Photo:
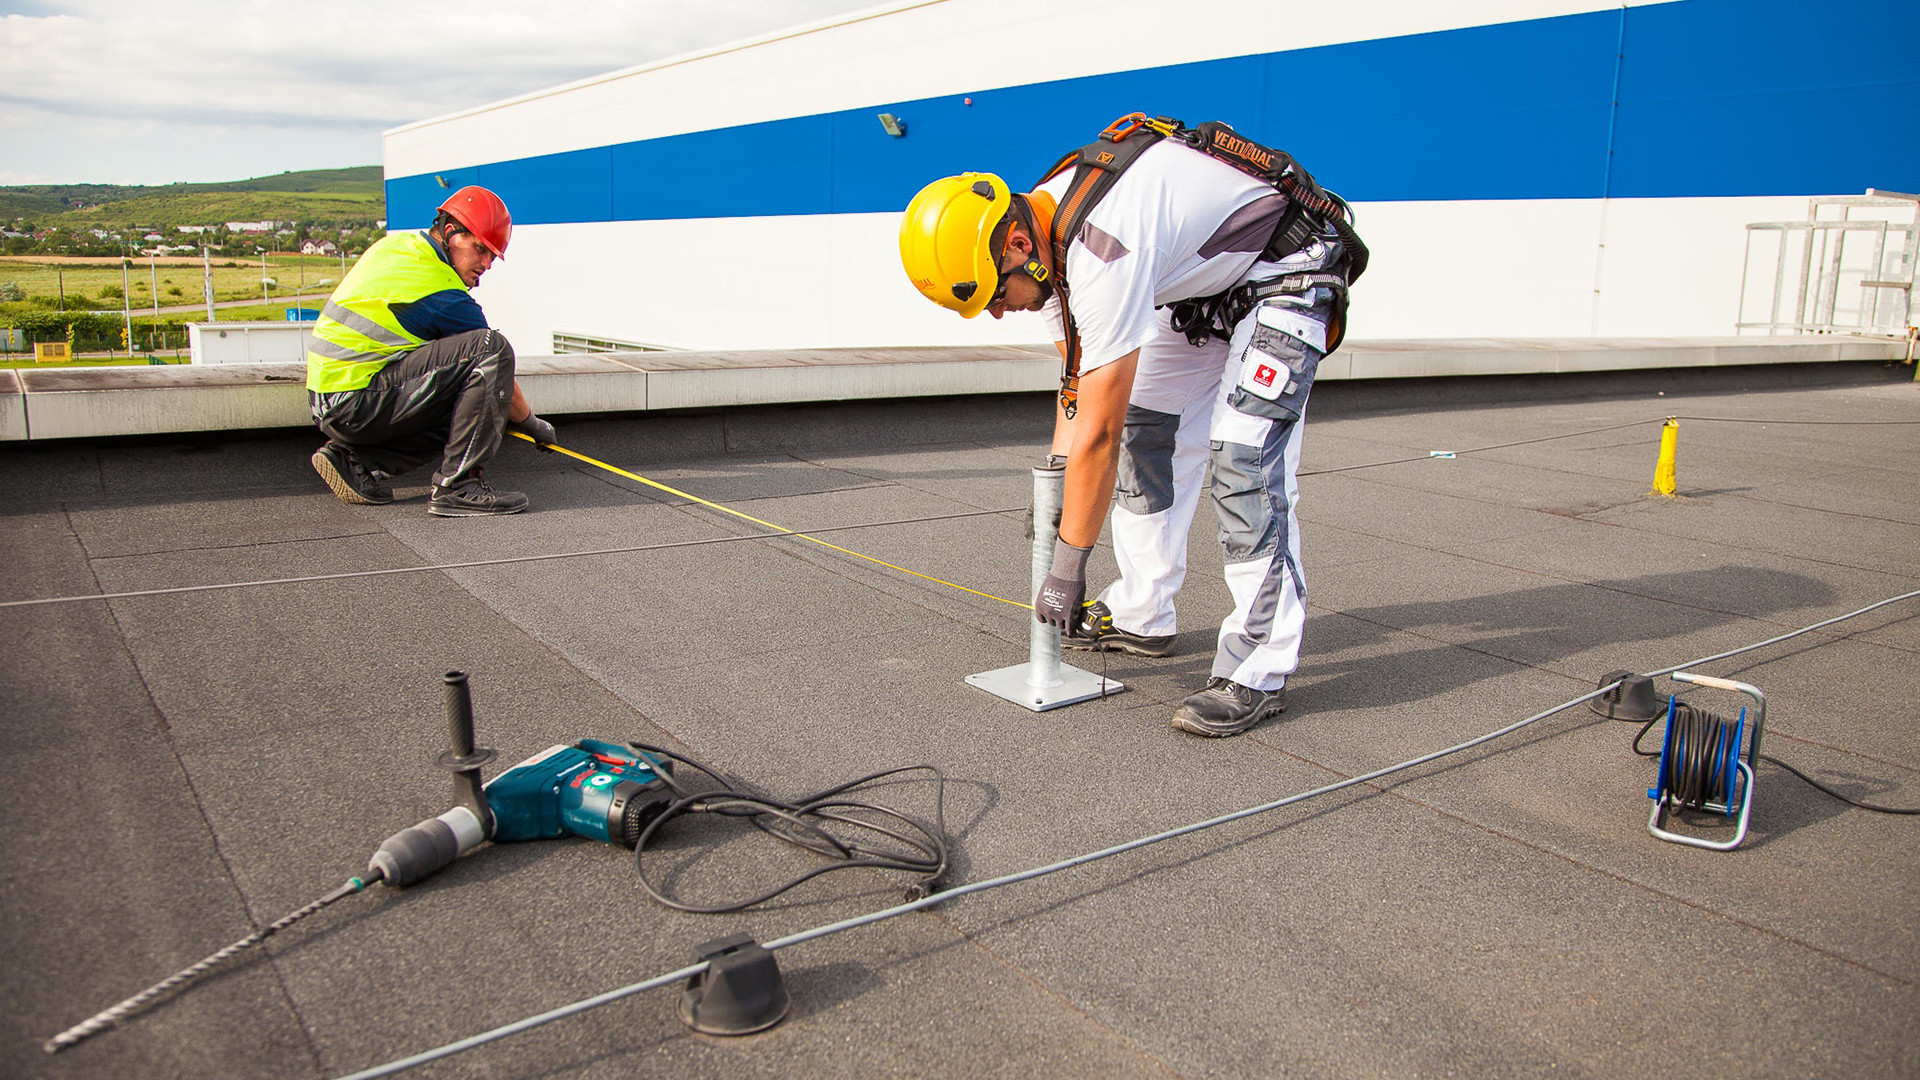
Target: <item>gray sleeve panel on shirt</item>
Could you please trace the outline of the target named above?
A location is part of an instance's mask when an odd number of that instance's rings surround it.
[[[1261,252],[1271,239],[1288,204],[1287,198],[1277,192],[1255,200],[1231,214],[1198,249],[1201,258],[1210,258],[1226,252]]]

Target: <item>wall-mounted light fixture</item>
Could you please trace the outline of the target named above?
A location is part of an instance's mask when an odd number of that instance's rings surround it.
[[[443,176],[435,175],[434,179],[440,188],[449,188],[451,183]]]
[[[890,113],[878,113],[878,118],[887,135],[898,138],[904,136],[907,132],[907,124],[905,120]]]

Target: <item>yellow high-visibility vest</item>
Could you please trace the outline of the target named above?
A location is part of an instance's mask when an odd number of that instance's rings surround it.
[[[364,388],[385,364],[426,342],[405,329],[392,312],[392,305],[411,303],[447,289],[467,290],[467,286],[422,233],[404,231],[380,239],[361,256],[328,300],[314,326],[312,343],[308,353],[308,390],[324,393]]]

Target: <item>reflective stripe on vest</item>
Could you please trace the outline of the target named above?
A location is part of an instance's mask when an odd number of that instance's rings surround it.
[[[408,232],[389,235],[374,244],[356,262],[326,304],[314,326],[309,352],[307,388],[320,394],[364,388],[385,364],[425,342],[402,327],[391,306],[410,303],[449,289],[466,290],[467,286],[422,233]]]

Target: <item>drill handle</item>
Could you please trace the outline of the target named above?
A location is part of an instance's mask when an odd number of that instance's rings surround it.
[[[452,773],[456,800],[479,821],[485,838],[494,834],[495,822],[485,795],[480,769],[496,755],[491,748],[476,748],[471,694],[466,673],[455,670],[444,675],[446,717],[448,722],[449,748],[436,762]]]

